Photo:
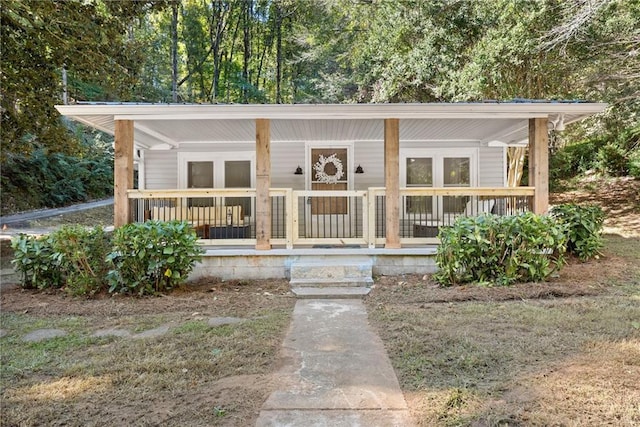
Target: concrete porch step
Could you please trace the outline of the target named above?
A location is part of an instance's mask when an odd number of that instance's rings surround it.
[[[300,299],[354,299],[361,298],[369,294],[372,288],[363,286],[355,287],[298,287],[296,286],[291,289],[294,294]]]
[[[333,260],[323,260],[323,262],[296,262],[291,265],[291,281],[297,280],[320,279],[328,282],[329,281],[343,282],[352,279],[356,281],[366,280],[371,278],[373,266],[371,260],[351,262],[338,259]]]

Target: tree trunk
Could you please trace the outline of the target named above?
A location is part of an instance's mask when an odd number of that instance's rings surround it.
[[[279,5],[276,8],[276,98],[276,104],[282,104],[281,91],[282,69],[282,12]]]
[[[242,79],[243,77],[242,90],[242,103],[248,103],[248,88],[250,80],[249,77],[249,63],[251,55],[250,37],[251,23],[251,13],[253,6],[253,0],[245,0],[243,14],[243,51],[244,49]]]
[[[515,187],[519,186],[522,178],[523,172],[524,161],[526,152],[526,147],[508,147],[507,155],[508,161],[508,166],[507,179],[508,187]]]
[[[171,38],[172,40],[171,50],[172,62],[172,100],[175,104],[178,100],[177,91],[178,83],[178,33],[177,29],[178,25],[178,11],[179,3],[175,0],[172,4]]]

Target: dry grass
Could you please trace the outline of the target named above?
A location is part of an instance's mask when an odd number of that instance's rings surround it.
[[[448,426],[453,425],[488,426],[551,425],[574,426],[601,425],[634,426],[640,423],[640,254],[640,239],[607,236],[605,256],[599,260],[583,264],[574,260],[553,283],[523,284],[508,288],[466,288],[440,289],[427,277],[383,278],[368,301],[370,318],[385,343],[414,418],[421,426]]]
[[[261,406],[273,387],[272,375],[277,369],[277,354],[290,319],[294,299],[287,294],[286,282],[276,281],[246,283],[203,281],[192,288],[163,297],[141,299],[104,296],[94,300],[71,299],[59,293],[48,294],[11,290],[2,294],[2,328],[9,332],[2,340],[2,425],[13,426],[59,425],[72,426],[100,425],[243,426],[253,424]],[[91,334],[101,328],[117,328],[135,332],[160,326],[169,325],[169,332],[156,338],[138,339],[110,337],[96,338]],[[20,339],[26,332],[43,327],[58,327],[70,332],[67,336],[38,343],[25,343]],[[243,323],[218,327],[207,326],[208,318],[234,315],[246,319]]]

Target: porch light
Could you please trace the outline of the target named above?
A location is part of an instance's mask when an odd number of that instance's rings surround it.
[[[363,167],[362,169],[361,165],[358,165],[355,171],[356,174],[363,174],[364,172]]]
[[[555,120],[551,121],[554,130],[560,132],[565,130],[564,115],[565,114],[558,114],[558,115]]]
[[[295,171],[294,174],[297,175],[303,175],[303,171],[301,167],[299,166],[298,166]]]

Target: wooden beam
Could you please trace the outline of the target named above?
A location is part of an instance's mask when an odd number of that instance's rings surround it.
[[[133,175],[134,122],[131,120],[115,120],[114,175],[114,226],[119,227],[130,222],[130,212],[127,191],[133,188]]]
[[[270,121],[267,119],[255,119],[256,127],[256,250],[266,250],[271,249],[270,238],[271,240],[271,202],[269,193],[270,187],[270,174],[271,170],[270,151]]]
[[[529,186],[535,187],[535,194],[533,200],[533,212],[537,214],[543,214],[548,211],[549,203],[549,179],[548,146],[549,142],[548,131],[548,118],[536,118],[529,120]]]
[[[400,239],[399,214],[399,119],[384,119],[384,159],[385,163],[384,167],[385,175],[386,201],[385,217],[386,239],[385,248],[389,248],[396,249],[401,247]]]

